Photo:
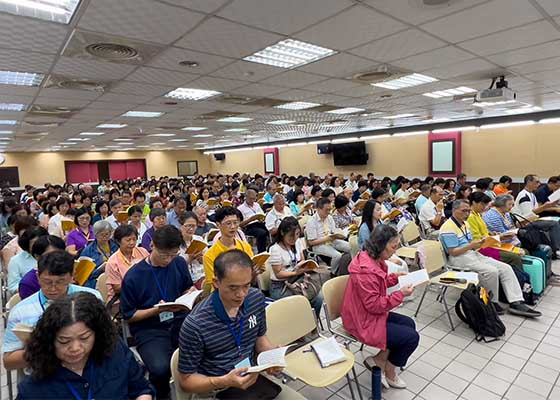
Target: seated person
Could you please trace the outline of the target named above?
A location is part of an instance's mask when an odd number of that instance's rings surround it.
[[[190,254],[186,252],[193,240],[197,240],[203,242],[205,242],[204,238],[195,234],[195,232],[198,222],[196,214],[191,211],[187,211],[180,219],[181,225],[180,232],[181,232],[184,243],[181,247],[179,255],[184,258],[188,266],[191,277],[197,289],[201,289],[204,279],[203,255],[207,252],[207,247],[201,251]]]
[[[124,276],[134,264],[146,258],[149,254],[144,248],[137,246],[137,231],[135,227],[131,225],[121,225],[114,231],[114,240],[119,246],[119,250],[109,257],[105,270],[107,278],[106,280],[107,290],[107,301],[110,302],[114,296],[121,292],[121,287]]]
[[[43,254],[58,250],[65,250],[66,246],[62,239],[53,235],[43,235],[36,239],[31,248],[31,254],[35,260],[39,261]],[[18,291],[21,300],[26,298],[37,292],[41,289],[38,278],[37,267],[35,267],[24,275],[19,284]]]
[[[509,188],[512,183],[512,178],[506,175],[505,175],[501,177],[500,176],[499,182],[498,184],[494,186],[493,190],[497,197],[498,196],[506,194],[511,194],[512,191]]]
[[[337,238],[333,240],[330,235],[337,231],[333,218],[330,214],[331,212],[331,202],[326,198],[322,198],[317,201],[315,214],[311,217],[307,223],[305,232],[308,243],[312,248],[313,252],[319,255],[323,255],[331,258],[330,266],[332,273],[336,274],[339,272],[340,262],[344,254],[350,254],[350,244],[346,241]]]
[[[431,187],[431,186],[427,184],[423,184],[420,186],[420,190],[421,194],[418,197],[415,202],[415,209],[418,216],[423,205],[428,199],[430,197]]]
[[[171,225],[179,229],[180,225],[179,221],[179,217],[184,214],[187,210],[187,202],[185,198],[181,196],[175,197],[172,210],[167,213],[167,224]]]
[[[208,217],[206,209],[204,207],[194,206],[193,211],[197,216],[198,221],[197,226],[195,233],[197,235],[203,237],[212,229],[216,229],[216,224],[210,221],[208,221]]]
[[[37,273],[41,290],[28,297],[20,302],[10,310],[2,350],[5,369],[20,369],[28,366],[24,358],[24,345],[12,330],[19,322],[34,327],[51,302],[76,292],[88,292],[92,293],[101,300],[101,294],[96,290],[71,284],[74,267],[74,258],[65,251],[58,250],[43,255],[39,261]]]
[[[509,194],[505,194],[496,197],[494,201],[494,206],[487,210],[482,217],[483,220],[488,230],[497,234],[502,234],[505,232],[512,230],[516,228],[515,222],[514,222],[510,213],[514,204],[514,200],[513,196]],[[505,243],[510,243],[516,246],[520,246],[520,242],[516,235],[511,235],[500,240]]]
[[[382,369],[382,382],[386,388],[391,387],[402,389],[406,387],[406,383],[396,374],[396,367],[404,367],[410,356],[418,346],[419,338],[414,321],[409,317],[391,311],[402,303],[404,297],[412,294],[414,290],[413,286],[406,286],[387,295],[387,288],[398,284],[398,276],[407,274],[405,272],[389,273],[386,261],[392,257],[399,245],[399,238],[397,230],[390,226],[378,224],[364,245],[364,249],[353,259],[349,266],[350,277],[347,284],[342,304],[341,315],[344,328],[361,342],[367,345],[382,349],[374,358],[374,362]]]
[[[182,390],[189,393],[208,393],[221,389],[215,396],[219,399],[251,400],[258,399],[266,400],[275,398],[281,391],[280,387],[260,374],[244,374],[259,353],[275,348],[266,337],[266,321],[264,297],[260,290],[251,287],[252,277],[252,262],[249,256],[241,250],[231,250],[221,254],[215,259],[213,285],[216,290],[196,307],[187,317],[180,331],[178,368],[180,373],[179,384]],[[267,371],[273,373],[279,373],[277,368]]]
[[[142,235],[141,246],[144,249],[149,252],[151,251],[151,245],[152,239],[156,230],[160,229],[167,224],[167,215],[164,208],[153,208],[150,213],[150,221],[152,222],[152,226],[146,230],[146,232]]]
[[[327,187],[325,188],[324,188],[321,194],[321,197],[329,199],[331,202],[333,204],[336,196],[335,192],[331,188]]]
[[[109,206],[111,211],[111,215],[106,219],[111,225],[114,231],[119,225],[121,224],[117,221],[117,216],[120,211],[122,211],[123,207],[123,203],[118,199],[114,199],[109,202]]]
[[[305,201],[305,196],[302,190],[297,190],[293,193],[294,199],[294,200],[289,203],[290,209],[293,215],[298,218],[302,216],[307,211],[303,209],[303,208],[306,202]]]
[[[351,209],[349,207],[349,199],[342,194],[340,194],[334,198],[334,204],[335,210],[332,216],[335,223],[336,228],[340,229],[344,229],[348,227],[352,224],[354,224],[354,220]]]
[[[274,244],[269,248],[270,257],[269,261],[271,266],[270,277],[271,281],[270,288],[270,297],[274,299],[278,299],[289,296],[294,294],[286,284],[286,281],[293,282],[303,274],[310,271],[306,269],[303,265],[306,261],[304,255],[304,243],[300,240],[301,230],[299,223],[294,217],[286,217],[280,224],[274,237]],[[323,301],[322,292],[319,292],[310,302],[318,318],[319,316]]]
[[[542,184],[535,192],[535,196],[539,205],[547,204],[550,195],[560,188],[560,177],[556,176],[551,176],[546,184]],[[547,210],[538,214],[541,216],[560,216],[560,208],[557,204],[556,207]]]
[[[493,200],[496,196],[492,189],[493,189],[493,179],[489,177],[484,177],[486,178],[479,178],[475,183],[475,187],[477,192],[483,192]]]
[[[360,180],[357,185],[357,189],[354,191],[351,201],[355,202],[360,199],[361,195],[367,190],[368,186],[368,182],[365,180]]]
[[[410,192],[409,193],[410,184],[410,180],[406,178],[405,178],[400,181],[400,185],[394,195],[394,199],[396,200],[400,203],[404,203],[408,199]]]
[[[425,202],[420,211],[419,217],[419,221],[422,226],[425,233],[429,239],[437,239],[440,227],[441,227],[445,220],[443,213],[444,207],[444,203],[443,199],[444,195],[442,187],[434,186],[431,190],[429,199]]]
[[[273,206],[267,214],[265,220],[265,225],[269,232],[271,236],[275,235],[279,225],[283,219],[289,216],[293,216],[290,208],[286,206],[285,200],[282,194],[276,193],[273,198]]]
[[[134,205],[138,206],[140,208],[141,212],[141,222],[145,224],[147,217],[148,217],[151,210],[149,205],[147,204],[146,203],[146,196],[144,192],[140,191],[135,191],[133,197]],[[130,217],[130,212],[129,215]]]
[[[97,279],[101,273],[105,272],[106,263],[111,256],[119,250],[119,245],[112,239],[113,229],[110,223],[104,220],[100,220],[93,224],[93,231],[95,238],[82,252],[80,256],[92,258],[97,268],[90,274],[84,286],[95,288]]]
[[[11,258],[10,262],[8,265],[8,295],[10,296],[16,293],[21,279],[30,271],[35,269],[37,265],[37,261],[31,254],[31,248],[34,242],[41,236],[48,236],[48,231],[41,227],[31,227],[20,233],[18,240],[18,244],[22,251]]]
[[[133,205],[128,208],[127,212],[129,217],[129,224],[135,227],[138,233],[138,237],[137,244],[141,246],[141,240],[144,234],[147,230],[147,227],[143,221],[142,223],[142,210],[138,205]]]
[[[26,400],[43,399],[71,399],[78,398],[151,400],[155,393],[149,382],[144,378],[142,369],[127,346],[119,339],[115,326],[105,308],[104,304],[89,293],[76,293],[56,301],[46,309],[33,332],[27,347],[25,358],[32,371],[32,375],[24,379],[18,386],[18,399]]]
[[[492,293],[492,301],[498,312],[503,314],[504,310],[498,303],[499,284],[501,284],[509,305],[509,313],[532,318],[541,316],[540,312],[532,309],[524,303],[522,292],[515,274],[509,265],[481,254],[477,250],[481,247],[483,240],[474,240],[467,221],[471,208],[468,200],[456,200],[453,204],[453,216],[443,224],[439,233],[439,238],[448,256],[448,263],[458,268],[465,268],[478,273],[480,284]]]
[[[101,200],[95,203],[95,214],[92,219],[92,224],[94,224],[98,221],[107,219],[109,216],[109,203],[104,200]]]
[[[94,233],[90,224],[91,218],[89,214],[83,209],[76,210],[74,217],[74,223],[76,224],[76,228],[69,232],[66,237],[66,250],[74,256],[77,256],[89,243],[95,239]]]
[[[158,399],[167,398],[169,394],[170,362],[172,354],[178,346],[179,330],[187,313],[184,307],[178,306],[155,307],[157,303],[172,302],[182,295],[194,289],[188,267],[184,259],[178,256],[179,250],[183,242],[180,231],[172,226],[166,225],[154,233],[152,244],[152,252],[147,258],[132,266],[123,279],[120,299],[121,303],[121,311],[137,344],[137,349],[149,373],[150,381],[155,387]]]
[[[66,197],[61,197],[56,200],[56,208],[59,212],[53,216],[49,219],[48,226],[48,232],[53,235],[58,236],[65,240],[66,236],[62,229],[61,220],[74,220],[69,217],[68,211],[70,210],[70,202]]]
[[[253,257],[253,252],[251,246],[245,241],[239,240],[237,231],[240,223],[239,215],[239,211],[232,207],[222,207],[216,211],[216,222],[220,233],[220,237],[214,240],[213,244],[203,256],[203,260],[205,279],[203,287],[208,290],[213,290],[212,284],[214,277],[214,261],[220,254],[232,249],[237,249],[247,253],[249,257]]]
[[[265,204],[272,204],[274,196],[277,192],[276,191],[276,185],[273,183],[268,183],[266,189],[266,191],[263,198]]]
[[[269,233],[264,223],[258,220],[258,214],[264,214],[263,210],[257,202],[257,192],[253,189],[248,189],[245,195],[245,202],[238,207],[238,209],[243,215],[243,219],[240,224],[240,226],[246,235],[253,236],[256,238],[257,244],[257,248],[259,253],[266,251],[268,239],[269,239]]]
[[[536,191],[540,184],[539,177],[532,174],[530,174],[524,177],[524,189],[519,192],[515,200],[515,203],[512,212],[521,216],[530,221],[536,220],[541,213],[552,211],[558,208],[558,202],[551,202],[547,200],[545,203],[539,204],[539,203],[534,192]]]

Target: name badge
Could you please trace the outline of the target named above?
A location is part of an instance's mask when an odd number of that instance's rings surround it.
[[[172,312],[161,312],[159,315],[160,322],[164,322],[173,319],[174,315],[174,313]]]
[[[246,357],[246,358],[238,362],[234,367],[234,369],[247,367],[251,367],[251,363],[248,357]]]

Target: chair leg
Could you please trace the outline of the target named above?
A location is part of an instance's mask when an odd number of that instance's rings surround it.
[[[362,343],[360,349],[360,351],[363,351],[364,345],[364,343]]]
[[[454,327],[451,316],[449,310],[448,303],[447,305],[446,296],[447,288],[446,286],[442,292],[442,301],[444,305],[450,324],[452,330],[453,332],[455,328]]]
[[[358,394],[360,400],[364,400],[360,385],[358,380],[356,370],[354,366],[353,365],[352,370],[353,374],[355,383],[357,388]]]
[[[431,286],[429,285],[427,285],[423,293],[414,316],[416,318],[419,311],[426,295],[429,287]]]
[[[14,399],[13,394],[12,374],[12,373],[11,369],[6,371],[8,390],[8,398],[9,400],[13,400]]]
[[[349,375],[350,374],[346,374],[347,381],[349,388],[351,394],[352,400],[356,400],[354,392],[354,388],[353,390],[352,385],[351,379]]]

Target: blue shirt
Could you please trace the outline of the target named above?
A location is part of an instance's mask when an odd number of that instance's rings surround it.
[[[18,386],[18,399],[25,400],[48,399],[67,400],[76,400],[69,388],[68,383],[72,386],[81,399],[87,399],[90,386],[93,399],[109,399],[114,400],[135,399],[141,395],[148,394],[155,396],[155,391],[143,374],[143,369],[139,366],[132,353],[121,340],[118,340],[115,348],[109,356],[104,358],[101,364],[95,364],[91,357],[87,362],[82,376],[75,373],[59,365],[54,375],[46,379],[36,380],[29,376],[24,379]],[[93,380],[90,372],[93,364]]]
[[[12,294],[16,292],[18,288],[19,283],[25,274],[37,266],[37,261],[30,253],[26,251],[22,251],[11,258],[8,267],[8,291]]]
[[[167,213],[167,224],[174,226],[179,229],[180,229],[181,223],[180,225],[178,217],[174,209],[171,210],[171,211]]]
[[[186,261],[181,257],[177,256],[165,267],[152,267],[145,259],[131,267],[125,275],[122,284],[120,303],[121,312],[126,320],[130,319],[136,311],[151,308],[161,300],[172,302],[180,296],[193,285]],[[150,318],[128,324],[132,334],[144,329],[168,329],[172,319],[161,323],[158,315]],[[186,312],[174,312],[174,320],[185,318]]]
[[[106,262],[110,256],[119,250],[119,246],[112,238],[109,242],[110,254],[105,254],[103,249],[99,247],[96,239],[83,249],[80,255],[83,256],[92,258],[97,268]],[[96,285],[97,279],[102,272],[102,269],[95,269],[90,275],[84,285],[85,286],[94,288]]]
[[[439,232],[439,239],[447,254],[449,249],[460,248],[465,246],[470,243],[473,239],[472,234],[469,228],[468,222],[466,222],[461,226],[452,216],[440,227]]]
[[[261,291],[251,287],[236,317],[231,319],[225,312],[217,290],[197,306],[186,318],[181,329],[179,339],[179,371],[184,374],[199,373],[208,376],[221,376],[231,371],[238,362],[245,358],[252,360],[257,338],[266,334],[265,298]],[[243,330],[239,349],[233,336],[228,327],[228,321],[232,330],[239,335],[241,322]]]
[[[421,195],[416,199],[415,203],[415,207],[417,214],[419,214],[421,209],[424,204],[424,203],[429,199],[423,195]]]
[[[551,191],[548,185],[549,184],[542,184],[535,192],[535,196],[537,199],[538,203],[543,204],[549,202],[548,198],[552,193],[552,189]]]
[[[358,234],[358,248],[363,251],[363,248],[365,241],[369,239],[371,232],[367,224],[363,223],[360,226]]]
[[[20,302],[10,311],[2,348],[2,352],[11,352],[25,348],[23,344],[17,337],[12,330],[17,323],[22,323],[34,327],[48,305],[46,304],[48,301],[40,290]],[[79,292],[87,292],[92,293],[101,300],[103,299],[97,290],[70,284],[67,291],[68,295]]]

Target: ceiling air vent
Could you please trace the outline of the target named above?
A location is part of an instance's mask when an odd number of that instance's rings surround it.
[[[48,106],[38,105],[34,105],[29,109],[28,115],[32,116],[51,117],[64,118],[68,118],[76,112],[80,109],[66,107]]]
[[[233,95],[228,95],[226,94],[213,99],[211,100],[213,101],[223,103],[239,105],[245,105],[251,102],[253,102],[257,100],[256,98],[248,97],[249,96]]]
[[[22,126],[47,128],[51,128],[60,126],[62,124],[59,122],[48,121],[34,120],[25,120],[22,122]]]
[[[73,34],[63,52],[63,56],[90,59],[100,59],[111,62],[137,65],[144,64],[162,50],[164,46],[155,45],[114,36],[87,32],[76,30]]]
[[[369,84],[381,82],[390,78],[394,78],[403,72],[399,71],[389,70],[387,66],[380,66],[375,70],[362,72],[354,75],[351,79],[355,82],[366,84]]]
[[[100,93],[102,93],[110,89],[111,83],[107,81],[106,82],[96,81],[85,79],[73,78],[61,76],[51,75],[46,82],[45,87],[50,88],[55,88],[77,90],[82,90]]]
[[[194,119],[197,120],[213,120],[225,118],[229,117],[233,117],[241,115],[243,113],[237,112],[223,111],[217,110],[215,111],[204,114],[197,115]]]

